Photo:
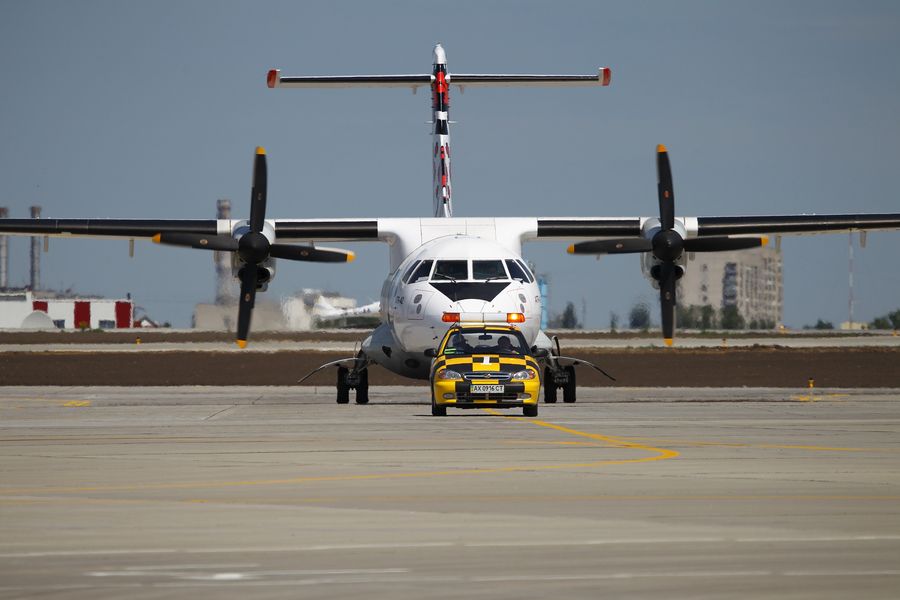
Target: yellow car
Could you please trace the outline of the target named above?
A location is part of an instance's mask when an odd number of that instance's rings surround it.
[[[515,326],[459,323],[450,327],[437,350],[430,350],[427,354],[434,358],[431,370],[432,416],[445,416],[447,407],[466,408],[504,408],[521,407],[525,417],[536,417],[538,413],[538,400],[541,383],[539,366],[520,331]]]

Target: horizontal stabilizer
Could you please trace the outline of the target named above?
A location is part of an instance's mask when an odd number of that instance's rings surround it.
[[[267,84],[269,88],[342,88],[365,87],[400,88],[416,88],[433,84],[434,76],[430,74],[368,75],[333,76],[282,76],[280,70],[275,69],[268,71]],[[451,74],[446,77],[448,84],[463,87],[567,87],[608,86],[611,79],[611,69],[601,67],[596,75],[509,74]]]
[[[280,70],[275,69],[268,71],[267,80],[268,88],[282,87],[287,88],[341,88],[364,87],[409,88],[414,88],[431,85],[433,78],[431,74],[419,74],[343,76],[282,76]]]
[[[565,87],[608,86],[611,80],[611,70],[605,67],[600,69],[596,75],[563,75],[541,74],[450,74],[447,78],[449,84],[464,87]]]

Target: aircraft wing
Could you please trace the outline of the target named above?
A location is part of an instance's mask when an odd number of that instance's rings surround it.
[[[128,239],[151,238],[160,233],[188,233],[215,236],[218,232],[216,219],[199,220],[143,219],[0,219],[0,234],[14,235],[66,237],[71,236],[102,238],[119,238]]]
[[[777,215],[718,217],[675,217],[671,179],[665,148],[660,146],[658,163],[660,216],[617,219],[563,219],[539,218],[532,236],[527,233],[521,239],[578,239],[568,247],[568,253],[590,255],[651,253],[655,262],[648,272],[659,287],[663,335],[666,345],[672,345],[674,336],[677,281],[684,273],[682,254],[697,252],[725,252],[759,247],[768,244],[768,235],[807,235],[855,231],[900,230],[900,213],[809,215]]]
[[[737,216],[715,216],[681,217],[676,219],[684,226],[687,239],[717,236],[776,235],[809,235],[857,231],[900,230],[900,213],[873,213],[869,214],[834,214],[822,215],[812,214]],[[656,217],[598,218],[560,218],[546,217],[537,219],[536,230],[525,235],[525,239],[558,239],[563,240],[593,238],[640,238],[646,236],[651,226],[658,226]]]
[[[204,236],[230,235],[242,221],[224,219],[21,219],[0,219],[0,235],[137,239],[151,239],[160,234],[192,234]],[[276,237],[280,241],[317,240],[348,241],[376,241],[378,237],[378,219],[276,219],[268,222],[273,225]]]
[[[900,230],[900,213],[882,213],[880,214],[792,215],[713,217],[697,217],[697,236],[745,235],[762,234],[793,235],[804,235],[856,231],[881,230]]]

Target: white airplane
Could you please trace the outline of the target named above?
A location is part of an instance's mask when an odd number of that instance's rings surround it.
[[[376,301],[362,306],[358,306],[350,308],[337,308],[327,301],[324,296],[320,296],[315,303],[313,309],[313,313],[317,322],[331,322],[354,317],[373,317],[380,313],[380,302]]]
[[[277,70],[268,71],[267,83],[270,88],[400,87],[414,90],[427,86],[431,89],[433,114],[434,216],[429,218],[265,219],[267,176],[265,150],[256,150],[249,220],[40,219],[0,219],[0,234],[151,239],[158,243],[233,253],[233,275],[241,282],[237,342],[242,349],[247,343],[256,290],[264,290],[275,274],[275,259],[322,262],[352,262],[353,252],[313,245],[319,242],[348,241],[380,241],[390,246],[390,267],[380,295],[381,323],[363,342],[357,356],[323,366],[337,365],[337,401],[349,402],[349,389],[355,389],[357,403],[368,402],[368,367],[374,363],[410,378],[429,379],[430,353],[453,321],[463,315],[517,322],[528,343],[545,355],[545,386],[574,385],[574,365],[583,362],[560,356],[560,348],[540,330],[541,299],[535,279],[522,257],[522,243],[537,240],[571,240],[570,254],[643,253],[642,272],[660,292],[663,336],[667,344],[673,343],[677,280],[684,274],[685,253],[740,250],[766,244],[768,234],[781,235],[900,229],[900,213],[879,214],[676,217],[668,153],[661,144],[657,149],[659,215],[646,217],[518,217],[470,218],[453,216],[448,115],[450,87],[527,86],[608,86],[611,72],[606,67],[591,75],[451,74],[447,69],[445,51],[437,44],[431,73],[406,75],[285,77]]]

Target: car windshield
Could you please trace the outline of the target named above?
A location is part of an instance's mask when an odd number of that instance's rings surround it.
[[[528,354],[528,347],[521,333],[514,330],[490,330],[473,328],[458,330],[451,334],[444,349],[444,355],[492,354],[519,355]]]

